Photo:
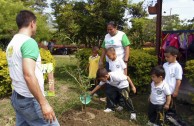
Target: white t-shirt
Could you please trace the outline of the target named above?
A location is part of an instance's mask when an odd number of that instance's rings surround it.
[[[124,61],[122,61],[124,60],[117,57],[114,61],[110,60],[109,61],[109,70],[112,72],[119,71],[123,73],[124,73],[124,69],[127,68],[127,67]]]
[[[176,80],[182,80],[183,71],[181,65],[176,61],[175,63],[171,63],[169,64],[168,62],[164,63],[163,68],[164,66],[165,74],[166,74],[165,76],[165,80],[169,85],[169,89],[170,87],[171,95],[174,91],[176,86]]]
[[[129,83],[127,79],[127,78],[126,74],[125,76],[123,72],[111,72],[107,73],[110,75],[110,80],[106,82],[102,82],[102,80],[99,84],[100,86],[104,85],[106,83],[111,84],[109,85],[119,88],[117,89],[121,89],[129,87]]]
[[[110,34],[106,34],[105,39],[104,37],[104,41],[102,45],[102,48],[106,48],[107,49],[111,47],[113,47],[115,49],[116,53],[116,54],[118,57],[119,58],[123,59],[125,54],[124,47],[128,46],[130,44],[130,40],[129,42],[128,38],[124,32],[120,31],[118,31],[116,35],[112,36]],[[108,63],[109,59],[106,55],[106,60]]]
[[[36,61],[35,75],[38,80],[39,85],[42,92],[44,95],[44,81],[43,74],[41,70],[41,59],[38,46],[35,40],[28,36],[21,34],[16,34],[12,39],[8,46],[6,50],[6,56],[7,58],[10,75],[12,82],[13,87],[16,92],[25,97],[33,97],[27,86],[26,82],[24,78],[22,64],[22,59],[25,58],[30,58]]]
[[[168,84],[164,81],[162,82],[161,83],[161,84],[156,87],[153,81],[151,84],[151,89],[150,102],[155,105],[163,105],[166,101],[166,97],[167,95],[171,95],[171,92],[170,92]]]

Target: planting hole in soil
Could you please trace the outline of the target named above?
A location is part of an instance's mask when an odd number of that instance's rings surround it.
[[[91,120],[95,118],[95,115],[94,114],[90,112],[85,112],[87,113],[83,112],[79,112],[75,114],[74,120],[77,121],[75,120],[83,121],[87,121]]]

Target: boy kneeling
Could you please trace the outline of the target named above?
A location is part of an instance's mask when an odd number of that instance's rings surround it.
[[[131,100],[129,96],[129,83],[132,88],[132,90],[135,94],[136,93],[136,89],[133,83],[129,77],[123,74],[125,73],[121,72],[106,72],[108,71],[104,68],[99,68],[101,69],[98,69],[96,78],[101,81],[100,82],[99,85],[98,85],[91,91],[91,95],[95,93],[95,92],[101,88],[101,86],[105,84],[106,83],[110,85],[110,89],[106,92],[107,100],[107,101],[111,101],[107,103],[105,112],[110,112],[114,110],[117,106],[118,105],[119,105],[121,97],[124,100],[122,105],[121,103],[121,105],[131,112],[131,119],[136,119],[136,116],[132,101]]]

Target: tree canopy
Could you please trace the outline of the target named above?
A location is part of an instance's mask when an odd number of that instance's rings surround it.
[[[0,46],[4,48],[6,47],[10,40],[13,36],[13,35],[17,33],[18,29],[15,21],[17,13],[22,10],[25,9],[29,10],[34,11],[37,17],[37,34],[35,38],[37,40],[35,41],[48,40],[50,36],[49,26],[48,28],[47,21],[47,16],[44,15],[40,12],[36,11],[36,9],[31,6],[33,5],[29,4],[27,7],[25,2],[22,2],[25,0],[0,0],[0,6],[1,4],[0,13],[0,40],[1,44]]]
[[[59,33],[65,34],[71,38],[76,42],[85,44],[89,46],[93,45],[97,45],[100,39],[102,39],[106,33],[106,23],[107,23],[112,20],[117,22],[118,24],[122,26],[125,22],[124,15],[128,4],[128,0],[89,0],[81,1],[61,0],[53,0],[52,4],[51,5],[54,11],[53,13],[56,19],[57,28]]]

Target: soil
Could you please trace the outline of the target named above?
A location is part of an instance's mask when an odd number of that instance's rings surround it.
[[[125,120],[117,118],[118,117],[112,116],[115,114],[113,113],[106,113],[102,111],[104,110],[100,110],[92,108],[87,108],[87,114],[84,113],[79,110],[71,110],[67,111],[62,114],[61,118],[59,118],[59,122],[61,126],[128,126],[126,125],[137,126],[134,123],[129,121],[130,120]]]

